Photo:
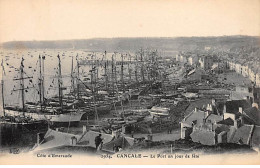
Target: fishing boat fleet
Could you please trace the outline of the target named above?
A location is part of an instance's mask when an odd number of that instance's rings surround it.
[[[25,91],[30,88],[24,86],[24,80],[33,78],[29,76],[25,76],[24,67],[24,60],[22,57],[20,68],[20,77],[14,80],[20,80],[20,88],[14,91],[21,91],[21,97],[22,107],[12,106],[4,106],[5,114],[9,116],[16,116],[14,117],[22,116],[33,119],[38,120],[44,120],[48,121],[52,125],[59,124],[74,124],[79,122],[81,118],[84,113],[82,110],[74,108],[72,103],[70,104],[64,101],[62,91],[62,80],[60,60],[60,56],[58,55],[59,62],[58,69],[58,77],[57,75],[58,83],[58,97],[56,97],[46,100],[44,96],[44,90],[43,82],[44,84],[42,73],[42,65],[41,63],[44,57],[39,56],[40,64],[39,66],[40,70],[40,75],[38,83],[39,87],[38,86],[39,92],[39,102],[25,102]]]
[[[17,147],[21,148],[31,146],[35,145],[34,144],[37,140],[37,136],[42,135],[42,136],[47,132],[48,128],[48,124],[46,120],[44,119],[36,119],[25,115],[25,112],[20,109],[15,109],[14,108],[13,113],[17,112],[17,115],[8,112],[10,112],[9,107],[5,107],[5,98],[4,93],[5,95],[4,81],[4,77],[5,73],[3,64],[3,60],[1,64],[2,66],[2,75],[1,86],[2,100],[2,104],[3,110],[2,108],[3,115],[0,119],[0,135],[1,149],[4,149],[12,147]]]
[[[2,107],[3,115],[1,118],[1,146],[9,146],[15,144],[20,144],[16,141],[23,142],[24,145],[29,142],[35,142],[39,134],[44,135],[48,129],[54,129],[58,127],[68,127],[77,126],[81,120],[85,120],[94,119],[96,124],[92,126],[92,130],[99,131],[105,128],[100,126],[100,122],[104,122],[109,124],[111,129],[113,124],[115,126],[134,123],[142,120],[148,115],[160,117],[168,117],[170,108],[154,106],[151,103],[141,108],[137,105],[133,106],[123,107],[125,103],[131,104],[131,100],[138,100],[139,96],[143,94],[153,87],[157,80],[162,77],[160,70],[158,67],[156,52],[151,52],[150,59],[143,60],[144,53],[141,49],[139,60],[136,55],[134,62],[130,54],[121,55],[121,61],[116,61],[114,57],[118,53],[113,54],[111,60],[108,60],[105,51],[101,61],[97,59],[95,53],[90,54],[91,60],[81,60],[76,55],[76,66],[74,66],[74,57],[72,57],[71,73],[70,75],[71,81],[70,92],[65,94],[63,91],[67,89],[63,84],[63,78],[61,66],[61,56],[57,54],[58,63],[55,75],[57,96],[46,97],[46,91],[44,71],[45,71],[44,64],[46,57],[39,54],[37,70],[38,74],[30,77],[26,72],[24,64],[25,59],[22,56],[19,68],[17,68],[18,77],[12,79],[18,83],[19,87],[14,88],[12,91],[19,92],[20,98],[21,106],[14,105],[5,103],[5,66],[3,60],[1,64],[2,68],[2,78],[1,82],[2,90]],[[38,101],[30,102],[24,98],[29,89],[36,89],[38,96]],[[91,78],[86,75],[80,73],[80,67],[86,64],[90,67],[89,73]],[[115,118],[105,118],[101,121],[99,116],[111,113]],[[26,80],[31,84],[36,77],[36,83],[33,87],[25,86]],[[28,141],[28,137],[26,133],[33,133],[34,139]],[[128,61],[124,60],[128,55]],[[134,77],[131,76],[134,69]],[[105,73],[100,75],[101,70]],[[137,69],[141,70],[139,75]],[[119,76],[117,69],[120,69]],[[107,128],[106,132],[110,132]]]

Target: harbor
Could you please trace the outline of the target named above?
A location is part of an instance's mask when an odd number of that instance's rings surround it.
[[[113,53],[85,53],[87,52],[76,53],[67,51],[63,53],[59,51],[54,56],[45,51],[32,51],[13,53],[1,53],[2,61],[2,94],[2,119],[4,123],[13,122],[18,125],[22,125],[30,120],[34,122],[43,122],[47,123],[43,131],[38,130],[35,134],[37,136],[32,143],[38,143],[46,138],[46,136],[50,130],[70,134],[77,135],[84,130],[89,130],[107,134],[118,132],[129,135],[125,136],[133,139],[134,133],[139,138],[143,138],[141,134],[151,134],[152,130],[148,125],[155,125],[151,122],[159,123],[158,118],[169,121],[169,108],[157,106],[160,96],[151,90],[157,91],[160,85],[158,81],[162,79],[162,74],[159,69],[159,65],[157,61],[159,57],[157,51],[146,51],[146,54],[152,54],[152,60],[148,61],[142,49],[133,56],[129,54]],[[2,143],[3,147],[12,148],[17,146],[12,146],[15,142],[11,144]],[[83,64],[85,60],[90,60],[87,64]],[[159,132],[155,129],[162,129],[155,127],[153,132]],[[2,139],[7,139],[3,134]],[[21,119],[21,123],[17,122]],[[131,59],[136,60],[131,62]]]
[[[260,0],[216,0],[212,1],[198,0],[183,1],[179,0],[57,0],[0,0],[0,165],[26,165],[30,166],[45,165],[53,167],[97,166],[102,165],[115,167],[122,166],[184,165],[193,167],[197,165],[260,165],[260,149]]]
[[[51,153],[55,151],[61,153],[65,152],[96,155],[105,154],[113,154],[123,151],[131,151],[163,145],[162,149],[171,148],[170,152],[181,150],[186,151],[186,147],[180,144],[193,144],[197,147],[200,141],[200,146],[217,145],[227,143],[248,145],[247,149],[251,149],[250,145],[257,146],[258,142],[254,140],[257,136],[259,121],[251,117],[258,113],[259,87],[249,79],[235,72],[227,65],[220,70],[213,67],[213,57],[200,54],[199,59],[194,56],[185,57],[185,52],[179,52],[176,56],[166,57],[155,49],[140,49],[133,53],[127,52],[99,52],[52,50],[41,50],[7,51],[1,52],[1,72],[2,76],[1,83],[1,152],[17,150],[21,152],[40,153],[38,152]],[[239,115],[240,126],[233,126],[237,131],[229,132],[232,124],[226,124],[226,120],[238,123],[236,116],[239,112],[246,115]],[[203,138],[206,134],[213,134],[220,141],[209,142]],[[236,135],[239,131],[239,127],[247,130],[244,135]],[[243,136],[252,137],[249,141],[240,141]],[[190,63],[188,59],[196,59],[198,63]],[[235,104],[231,108],[227,111],[227,104]],[[198,133],[204,129],[211,132]],[[225,134],[232,134],[225,139]],[[214,117],[208,120],[209,115]],[[33,138],[28,140],[28,135]],[[212,124],[210,128],[205,128]]]

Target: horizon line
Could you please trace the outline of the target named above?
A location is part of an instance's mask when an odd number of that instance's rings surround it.
[[[13,42],[44,42],[61,41],[65,41],[82,40],[86,40],[103,39],[114,39],[127,38],[131,39],[136,38],[148,38],[146,39],[153,38],[191,38],[198,37],[202,38],[217,37],[233,37],[237,36],[246,37],[256,37],[260,38],[260,35],[222,35],[216,36],[212,35],[210,36],[173,36],[169,37],[163,36],[160,37],[156,36],[144,37],[146,36],[138,37],[129,37],[125,36],[119,37],[100,37],[86,38],[77,39],[79,38],[64,39],[60,39],[54,40],[56,39],[50,40],[16,40],[10,41],[0,42],[0,44],[3,44]]]

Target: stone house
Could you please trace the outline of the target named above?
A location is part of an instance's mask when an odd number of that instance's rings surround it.
[[[201,68],[205,70],[207,70],[211,69],[211,68],[213,64],[213,58],[209,56],[201,56],[199,59],[199,63]]]
[[[221,143],[233,143],[251,145],[252,143],[252,138],[254,131],[255,126],[259,126],[260,122],[260,112],[258,106],[254,105],[251,107],[250,103],[246,100],[233,101],[221,102],[217,103],[213,100],[211,104],[208,104],[206,108],[195,109],[181,121],[181,139],[192,139],[192,141],[201,143],[205,145],[215,145]]]

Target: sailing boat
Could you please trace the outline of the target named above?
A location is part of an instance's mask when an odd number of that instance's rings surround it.
[[[17,80],[21,80],[21,87],[22,95],[22,109],[15,107],[9,106],[11,107],[5,107],[5,113],[10,116],[19,116],[23,115],[23,116],[32,118],[38,120],[46,120],[52,125],[58,126],[69,125],[69,126],[76,125],[80,122],[82,116],[85,112],[79,109],[74,109],[73,104],[69,106],[63,100],[63,94],[61,67],[61,62],[59,54],[58,57],[57,55],[59,63],[58,68],[58,106],[55,99],[50,99],[49,101],[45,101],[44,94],[41,94],[43,90],[43,83],[44,85],[42,73],[41,75],[40,73],[39,84],[40,102],[36,103],[29,103],[25,104],[24,91],[25,90],[24,85],[24,79],[27,79],[32,77],[28,77],[24,78],[23,75],[24,75],[23,64],[24,59],[22,59],[20,69],[20,74],[21,78]],[[43,57],[39,56],[39,60],[43,59],[44,61],[45,57]],[[40,63],[40,70],[41,68],[41,61],[39,61]]]
[[[32,147],[39,139],[41,134],[42,135],[43,135],[47,132],[48,128],[48,123],[44,120],[34,120],[34,119],[23,116],[16,117],[14,116],[7,116],[7,111],[5,110],[4,81],[4,77],[5,73],[3,63],[3,59],[1,64],[2,68],[2,78],[1,82],[2,104],[2,115],[0,119],[0,143],[1,149],[12,148],[16,147],[14,148]]]
[[[112,75],[111,79],[112,83],[112,93],[113,101],[116,107],[117,106],[121,106],[122,102],[124,103],[128,101],[129,95],[128,91],[125,90],[124,74],[123,70],[124,68],[123,55],[121,54],[122,61],[121,64],[121,78],[120,76],[121,81],[122,82],[118,83],[117,78],[117,63],[114,58],[113,56],[117,57],[116,56],[116,51],[114,55],[112,55],[112,62],[111,67],[112,71]],[[121,87],[121,91],[119,93],[118,89],[118,86]],[[115,88],[117,88],[116,95],[115,92]]]
[[[88,87],[86,83],[82,82],[82,83],[86,89],[91,90],[91,94],[87,96],[78,96],[81,95],[88,95],[85,93],[79,93],[79,90],[83,90],[79,88],[80,86],[81,85],[77,84],[77,89],[75,89],[77,92],[77,98],[79,102],[79,103],[76,104],[82,108],[86,109],[87,113],[83,116],[83,119],[86,119],[88,117],[93,117],[95,113],[95,109],[98,113],[103,114],[105,114],[109,112],[111,110],[112,106],[111,102],[108,100],[106,98],[107,93],[106,92],[101,90],[99,92],[98,89],[98,83],[99,85],[98,78],[98,68],[97,61],[94,62],[94,54],[92,54],[91,71],[90,69],[91,74],[90,81],[91,79],[90,85],[92,85]],[[77,58],[77,81],[78,83],[82,81],[79,78],[79,62]],[[106,68],[105,71],[106,73]]]

